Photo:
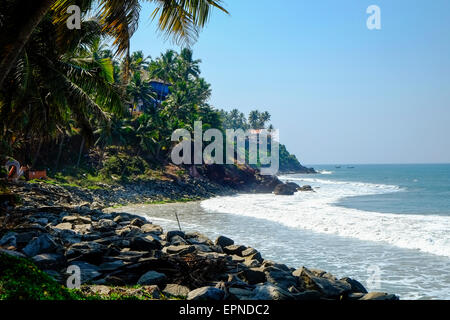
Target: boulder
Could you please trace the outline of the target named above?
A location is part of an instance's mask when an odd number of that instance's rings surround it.
[[[137,284],[142,285],[158,285],[164,283],[167,279],[166,275],[165,274],[154,271],[148,271],[140,277],[137,283]]]
[[[226,247],[232,245],[234,245],[234,241],[231,239],[224,236],[220,236],[216,239],[215,244],[216,245],[223,247]]]
[[[271,270],[273,271],[269,271],[265,272],[267,282],[271,283],[277,286],[286,290],[287,290],[291,287],[297,287],[299,284],[298,278],[294,276],[289,272],[281,270]]]
[[[95,226],[96,229],[102,231],[107,231],[115,229],[117,227],[117,223],[112,220],[108,219],[100,219]]]
[[[23,254],[17,251],[12,250],[2,249],[0,247],[0,254],[4,254],[12,256],[19,258],[25,258],[27,257]]]
[[[84,216],[64,216],[62,219],[63,224],[64,223],[79,224],[90,224],[92,223],[91,218]]]
[[[66,263],[66,261],[63,255],[54,253],[43,253],[45,254],[40,254],[32,257],[32,259],[37,266],[41,269],[54,269],[54,270],[62,268]]]
[[[8,232],[7,234],[3,236],[0,240],[0,246],[5,247],[17,247],[17,243],[16,238],[17,233],[13,232]]]
[[[298,187],[297,190],[300,191],[304,192],[304,191],[308,192],[312,192],[315,190],[309,185],[305,185],[301,187]]]
[[[123,222],[128,221],[130,220],[128,216],[123,214],[120,214],[116,216],[113,220],[114,222],[119,223]]]
[[[75,265],[79,267],[80,269],[81,275],[81,279],[80,279],[82,284],[87,283],[96,278],[100,276],[101,274],[98,267],[83,261],[74,261],[69,264],[71,265]]]
[[[215,301],[223,300],[225,295],[225,292],[217,288],[213,287],[202,287],[189,292],[187,298],[187,300],[195,300],[206,301],[217,300]]]
[[[73,229],[76,233],[84,236],[85,235],[90,238],[92,238],[92,235],[89,233],[92,232],[92,225],[90,224],[76,224],[78,225],[73,225]]]
[[[245,246],[241,245],[228,245],[230,246],[223,247],[223,251],[227,254],[231,255],[235,255],[242,256],[242,252],[247,249]]]
[[[256,270],[249,269],[245,269],[239,273],[238,277],[244,281],[252,285],[255,284],[262,283],[266,282],[266,275],[264,272]]]
[[[72,223],[67,222],[58,224],[52,228],[55,228],[53,229],[66,230],[72,230]]]
[[[322,293],[322,295],[328,298],[336,298],[344,294],[351,292],[351,286],[348,282],[340,281],[331,277],[319,277],[317,276],[307,268],[303,267],[293,272],[293,275],[299,278],[300,282],[304,285],[306,289],[318,291]]]
[[[83,242],[72,244],[66,252],[65,254],[66,258],[70,261],[80,260],[81,261],[85,261],[96,265],[100,264],[103,258],[104,254],[107,250],[107,247],[98,243],[92,241],[90,242]]]
[[[253,291],[253,296],[248,300],[293,300],[294,296],[290,293],[287,291],[272,284],[266,284],[260,285],[256,287]]]
[[[285,184],[290,187],[296,190],[297,192],[297,190],[300,186],[297,184],[293,182],[286,182]]]
[[[310,290],[306,290],[306,291],[294,293],[292,293],[293,295],[295,300],[302,301],[309,301],[320,300],[321,298],[321,294],[317,291]]]
[[[379,292],[371,292],[366,294],[361,298],[358,300],[399,300],[399,299],[396,295]]]
[[[178,236],[184,239],[185,235],[185,233],[181,231],[177,230],[173,230],[175,231],[168,231],[166,235],[166,241],[172,242],[171,241],[171,240],[174,236]]]
[[[131,250],[140,251],[144,251],[159,250],[163,247],[162,246],[160,242],[150,235],[146,236],[144,236],[136,237],[130,239],[130,248]]]
[[[184,239],[188,240],[189,243],[194,244],[202,244],[210,246],[213,246],[214,244],[209,238],[202,234],[198,232],[191,232],[185,234]]]
[[[135,219],[131,220],[130,225],[138,227],[141,227],[146,224],[146,221],[144,219],[140,218],[133,218]]]
[[[364,286],[359,282],[356,280],[346,277],[339,280],[348,283],[351,287],[351,292],[354,293],[368,293],[368,292]]]
[[[253,290],[246,289],[240,288],[235,288],[233,287],[228,289],[229,293],[239,300],[247,300],[251,299],[254,294]]]
[[[99,271],[102,272],[109,271],[113,271],[120,268],[124,266],[126,264],[121,260],[117,259],[115,260],[102,263],[99,267]]]
[[[176,236],[171,237],[170,243],[172,244],[170,245],[187,245],[188,243],[188,242],[178,235],[174,235]]]
[[[142,232],[140,228],[138,227],[127,225],[125,227],[121,228],[117,228],[115,231],[116,234],[122,237],[135,237],[142,236]]]
[[[180,245],[176,246],[172,245],[171,246],[165,247],[161,250],[165,253],[170,254],[185,255],[189,253],[191,253],[195,251],[195,247],[192,245]]]
[[[141,231],[144,233],[153,233],[159,235],[160,235],[163,233],[163,229],[160,226],[152,224],[147,223],[140,227]]]
[[[245,257],[258,253],[258,251],[256,249],[249,247],[243,251],[241,252],[243,253],[241,253],[243,257]]]
[[[274,192],[275,195],[292,195],[297,191],[293,187],[286,184],[280,184],[275,187]]]
[[[26,254],[26,255],[30,257],[43,253],[48,253],[55,252],[59,247],[53,238],[48,234],[43,234],[38,237],[33,238],[23,249],[22,252]]]
[[[190,290],[188,287],[176,284],[167,284],[162,292],[166,295],[172,297],[187,297],[190,291]]]

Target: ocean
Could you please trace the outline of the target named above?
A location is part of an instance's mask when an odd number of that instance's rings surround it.
[[[252,246],[261,252],[264,258],[284,263],[295,268],[303,266],[325,270],[340,278],[348,276],[359,280],[371,291],[381,291],[398,294],[402,299],[450,299],[450,164],[432,165],[364,165],[334,166],[322,165],[314,166],[321,174],[309,175],[292,174],[279,176],[284,181],[290,181],[301,185],[310,184],[316,192],[299,192],[292,196],[279,196],[272,194],[243,194],[209,199],[198,203],[159,205],[142,205],[125,207],[120,210],[142,215],[167,229],[178,229],[175,215],[177,211],[183,230],[198,230],[213,238],[219,235],[226,235],[239,243]]]

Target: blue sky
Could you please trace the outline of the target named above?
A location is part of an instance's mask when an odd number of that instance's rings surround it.
[[[272,122],[280,131],[281,142],[305,164],[364,163],[415,163],[450,162],[450,16],[450,1],[446,0],[341,0],[225,0],[225,5],[231,14],[214,13],[209,24],[193,47],[196,58],[202,59],[202,74],[212,86],[211,104],[218,108],[230,109],[237,108],[246,113],[255,108],[272,113]],[[132,40],[132,50],[142,50],[153,58],[169,48],[179,50],[178,46],[158,35],[155,26],[149,19],[152,9],[147,3],[142,9],[140,26]],[[381,8],[382,29],[370,31],[366,26],[366,8],[373,3]]]

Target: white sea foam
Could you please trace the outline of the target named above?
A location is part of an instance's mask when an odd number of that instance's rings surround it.
[[[335,206],[336,202],[345,197],[396,192],[401,191],[398,186],[357,182],[335,181],[317,178],[298,178],[290,176],[282,176],[281,180],[311,184],[317,192],[299,192],[292,196],[278,196],[271,194],[244,194],[235,196],[221,197],[205,200],[201,204],[204,209],[214,211],[246,216],[274,221],[289,227],[309,230],[320,233],[331,234],[363,240],[387,243],[398,247],[417,250],[443,256],[450,257],[450,218],[445,216],[400,214],[371,212]]]
[[[319,173],[324,175],[328,175],[333,174],[333,171],[323,170],[319,170]]]

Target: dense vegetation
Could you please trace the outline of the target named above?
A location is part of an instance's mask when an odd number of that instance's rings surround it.
[[[186,48],[178,52],[170,50],[153,59],[140,52],[129,53],[129,40],[136,26],[140,7],[137,1],[124,1],[123,6],[114,1],[102,0],[97,15],[88,16],[89,9],[93,8],[93,1],[77,1],[83,11],[81,30],[70,30],[65,27],[66,9],[73,1],[35,1],[29,6],[45,2],[52,2],[50,9],[45,11],[25,42],[0,87],[0,154],[2,163],[6,157],[12,157],[36,169],[45,168],[51,176],[67,182],[67,176],[86,177],[95,181],[107,179],[127,179],[152,175],[166,164],[173,144],[170,140],[171,134],[177,128],[192,130],[194,121],[202,121],[204,129],[217,128],[221,130],[229,128],[259,129],[269,127],[270,114],[266,112],[252,111],[247,118],[236,109],[229,112],[216,110],[208,103],[211,93],[210,85],[201,77],[200,60],[195,60],[192,51]],[[187,42],[194,40],[198,31],[205,23],[213,6],[223,10],[218,1],[154,1],[156,5],[155,17],[159,18],[159,29],[169,35],[174,35],[177,40]],[[17,1],[6,1],[6,5],[0,9],[0,24],[3,31],[8,31],[18,9]],[[160,98],[150,82],[155,80],[170,84],[170,93],[165,100]],[[283,148],[281,163],[294,167],[297,160]],[[104,44],[107,37],[114,37],[114,47],[108,47]],[[9,57],[5,46],[0,53],[3,62]],[[2,36],[2,44],[15,41],[9,37]],[[142,112],[134,112],[138,107]]]

